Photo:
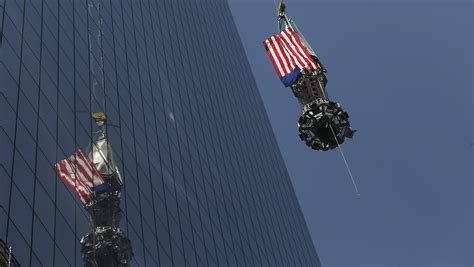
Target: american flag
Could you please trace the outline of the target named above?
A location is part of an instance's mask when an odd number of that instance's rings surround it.
[[[300,72],[305,72],[318,69],[319,67],[316,61],[312,58],[307,49],[302,43],[295,31],[291,28],[287,28],[278,34],[272,36],[263,42],[268,55],[271,60],[278,75],[286,87],[293,84],[296,80]]]
[[[91,189],[103,184],[104,180],[100,173],[97,170],[95,166],[83,152],[81,149],[77,149],[74,154],[67,158],[59,161],[54,166],[54,170],[62,181],[72,190],[76,192],[76,193],[84,204],[88,203],[90,200]]]

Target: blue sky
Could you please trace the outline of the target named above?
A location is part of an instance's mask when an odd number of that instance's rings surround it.
[[[473,142],[473,2],[468,0],[398,1],[315,0],[311,1],[287,0],[287,13],[294,19],[328,70],[328,92],[331,99],[339,102],[351,114],[351,123],[358,131],[354,139],[344,143],[343,148],[360,189],[361,196],[357,197],[338,151],[323,152],[311,151],[297,137],[297,121],[300,111],[296,100],[288,89],[284,88],[275,73],[261,43],[267,37],[276,32],[277,27],[273,0],[229,0],[230,5],[262,97],[318,253],[324,266],[449,266],[473,266]]]

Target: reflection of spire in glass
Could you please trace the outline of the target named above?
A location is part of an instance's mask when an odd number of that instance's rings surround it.
[[[107,181],[113,185],[116,184],[120,186],[123,184],[122,178],[114,159],[112,146],[110,144],[107,139],[105,128],[105,123],[106,119],[105,114],[101,113],[94,113],[92,115],[96,122],[97,127],[95,132],[94,132],[92,145],[88,149],[88,156],[95,165],[97,169]]]

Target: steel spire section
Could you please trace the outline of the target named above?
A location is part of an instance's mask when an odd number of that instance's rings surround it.
[[[130,240],[126,236],[119,227],[121,216],[120,200],[123,183],[121,176],[113,159],[113,155],[111,147],[107,140],[104,127],[106,121],[106,117],[104,113],[101,112],[92,114],[97,126],[97,130],[94,136],[95,139],[90,148],[89,157],[108,185],[107,189],[102,191],[93,193],[89,202],[83,206],[90,215],[91,232],[81,238],[81,242],[84,262],[86,267],[126,267],[130,265],[133,254]]]
[[[302,114],[298,121],[299,138],[306,143],[305,144],[313,149],[326,151],[337,147],[344,142],[345,138],[352,138],[356,131],[350,127],[349,116],[338,103],[330,100],[326,91],[327,78],[326,77],[326,69],[299,29],[294,21],[286,15],[286,7],[282,0],[281,0],[277,8],[277,16],[279,33],[271,36],[263,42],[263,44],[279,78],[285,86],[290,88],[300,104],[302,110]]]

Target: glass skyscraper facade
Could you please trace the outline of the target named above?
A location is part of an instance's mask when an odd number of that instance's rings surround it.
[[[90,112],[104,111],[108,116],[107,131],[109,140],[114,149],[116,161],[124,179],[121,206],[123,213],[121,228],[131,240],[134,252],[132,266],[320,266],[319,261],[253,77],[227,2],[221,0],[0,0],[0,238],[7,243],[22,266],[83,266],[79,239],[90,230],[88,218],[79,199],[56,176],[52,168],[55,162],[72,154],[76,148],[86,148],[91,142],[94,127]]]

